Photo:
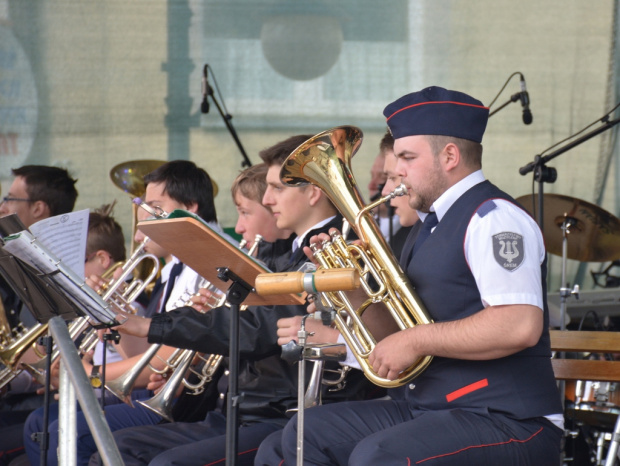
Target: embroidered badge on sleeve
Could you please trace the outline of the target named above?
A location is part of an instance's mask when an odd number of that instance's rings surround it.
[[[522,264],[524,257],[523,237],[521,235],[511,232],[503,232],[492,236],[494,257],[498,264],[507,271],[514,271]]]

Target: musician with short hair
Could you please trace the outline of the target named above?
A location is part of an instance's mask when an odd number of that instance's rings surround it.
[[[282,317],[305,314],[305,306],[278,306],[251,306],[240,314],[240,357],[239,390],[243,395],[239,405],[240,424],[238,442],[239,464],[252,464],[255,453],[261,441],[269,434],[282,428],[288,419],[286,411],[297,406],[297,367],[281,359],[281,349],[277,341],[277,320]],[[267,185],[262,204],[273,212],[279,230],[291,230],[295,233],[293,250],[282,256],[274,258],[273,265],[276,272],[297,270],[307,261],[303,248],[314,234],[342,225],[342,218],[321,190],[313,186],[298,188],[286,186],[280,181],[279,173],[282,163],[292,151],[309,138],[306,134],[287,139],[261,152],[261,157],[268,167],[266,175]],[[210,411],[204,421],[196,423],[177,423],[123,430],[113,434],[126,464],[149,464],[153,465],[182,464],[213,464],[225,458],[226,434],[226,417],[221,411]],[[229,354],[230,309],[221,306],[202,314],[191,308],[183,308],[154,317],[151,321],[131,318],[119,327],[119,331],[148,336],[150,341],[176,345],[212,354]],[[336,394],[340,397],[362,396],[367,392],[352,380],[349,389]]]
[[[39,220],[73,211],[78,194],[75,185],[78,181],[71,177],[67,170],[58,167],[39,165],[27,165],[11,170],[14,178],[7,193],[0,201],[0,218],[15,213],[27,229]],[[39,386],[25,370],[2,389],[0,403],[0,427],[15,426],[12,431],[4,433],[0,445],[0,452],[6,452],[15,443],[10,439],[22,431],[14,425],[23,423],[31,411],[43,404],[43,397],[34,393]],[[20,323],[26,328],[30,328],[37,323],[34,315],[25,307],[17,294],[0,274],[0,298],[11,328],[16,329]]]
[[[391,399],[336,404],[328,407],[317,407],[305,413],[304,464],[373,465],[431,464],[514,465],[559,465],[563,428],[562,406],[551,365],[546,296],[546,254],[542,235],[535,221],[508,195],[484,179],[481,169],[482,139],[489,113],[482,103],[466,94],[433,86],[404,96],[387,106],[383,113],[395,139],[394,150],[398,159],[396,170],[409,191],[409,204],[416,209],[424,225],[410,235],[404,247],[401,263],[434,322],[395,332],[379,341],[367,360],[379,377],[394,380],[423,356],[433,356],[429,366],[414,380],[390,391]],[[286,464],[296,463],[296,418],[284,428],[282,445]]]
[[[144,202],[153,209],[168,212],[178,209],[184,209],[201,216],[215,228],[219,228],[213,199],[213,184],[207,172],[190,161],[179,161],[165,163],[144,177],[146,188]],[[179,299],[191,285],[195,287],[199,277],[196,272],[183,264],[155,242],[149,241],[145,247],[146,251],[167,262],[153,290],[151,300],[144,313],[151,315],[176,306]],[[134,407],[121,403],[106,405],[105,416],[111,431],[137,425],[156,424],[162,420],[161,416],[138,404]],[[93,436],[82,413],[77,412],[77,456],[79,464],[87,464],[90,457],[97,449]],[[41,452],[39,443],[31,438],[31,433],[41,431],[43,411],[39,409],[28,418],[24,431],[24,441],[29,459],[34,463],[38,461]],[[106,363],[106,381],[111,381],[132,369],[142,356],[144,349],[128,358]],[[140,374],[130,395],[133,400],[147,400],[154,394],[145,388],[149,381],[150,370],[145,368]],[[59,464],[56,449],[58,442],[58,434],[57,423],[50,424],[49,449],[47,453],[47,465]],[[158,357],[153,358],[151,362],[153,366],[163,370],[165,361],[176,348],[164,347],[158,351]],[[94,376],[100,374],[101,366],[93,363],[89,357],[83,357],[82,363],[87,374]],[[145,239],[144,234],[138,230],[134,238],[139,244]],[[138,218],[146,218],[149,214],[140,208]],[[144,341],[142,347],[149,348],[148,344]],[[93,281],[93,286],[97,287],[97,281]],[[192,287],[191,292],[196,290]]]

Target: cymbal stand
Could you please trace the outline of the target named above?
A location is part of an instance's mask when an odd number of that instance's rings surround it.
[[[577,225],[577,220],[565,214],[565,217],[561,227],[563,237],[562,238],[562,257],[561,280],[561,285],[559,293],[560,297],[560,328],[562,331],[566,330],[566,324],[565,320],[566,316],[566,301],[569,296],[574,295],[578,300],[579,292],[579,285],[576,284],[572,290],[566,286],[566,274],[568,251],[568,236],[570,233],[570,228]],[[565,381],[561,379],[558,383],[558,388],[560,392],[560,400],[565,401]],[[559,359],[564,357],[564,352],[558,354]]]
[[[560,301],[560,315],[561,317],[560,330],[566,330],[566,325],[565,321],[566,315],[566,302],[568,297],[573,295],[579,300],[579,285],[576,284],[572,290],[565,285],[566,281],[566,274],[568,250],[568,236],[570,233],[570,228],[577,225],[577,220],[566,215],[561,227],[563,237],[562,242],[562,258],[561,281],[561,286],[559,291]]]

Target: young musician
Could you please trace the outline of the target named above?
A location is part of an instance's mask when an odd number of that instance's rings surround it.
[[[152,208],[169,213],[176,209],[184,209],[196,214],[216,226],[217,219],[213,198],[213,186],[208,173],[189,161],[170,161],[144,177],[146,189],[144,202]],[[180,296],[185,292],[188,285],[197,283],[198,274],[186,267],[153,241],[149,241],[146,246],[146,250],[161,258],[167,258],[169,261],[161,272],[160,286],[157,291],[154,287],[151,302],[147,308],[146,313],[158,313],[169,306],[176,307]],[[105,416],[111,431],[134,425],[154,424],[161,421],[161,417],[138,404],[133,408],[123,404],[106,406]],[[80,411],[77,415],[77,429],[78,433],[77,452],[79,464],[87,464],[90,457],[96,449],[96,444],[83,415]],[[32,463],[38,462],[40,454],[40,444],[30,438],[31,433],[41,431],[43,412],[39,410],[30,416],[24,430],[24,441],[27,453]],[[106,364],[106,380],[111,381],[132,369],[142,356],[141,353],[127,359]],[[50,426],[50,435],[47,465],[55,465],[58,461],[56,450],[58,443],[58,426],[52,422]],[[164,369],[164,362],[175,349],[170,347],[163,347],[151,361],[152,365],[160,369]],[[94,365],[87,357],[82,360],[86,373],[92,375],[100,375],[101,367]],[[146,368],[141,371],[135,386],[139,389],[147,386],[150,370]],[[143,390],[134,390],[131,395],[132,399],[149,399],[153,393]],[[145,237],[138,229],[135,240],[140,243]],[[139,217],[147,215],[140,209]]]
[[[297,406],[297,368],[282,360],[280,347],[277,342],[277,319],[305,313],[305,306],[279,306],[251,306],[240,314],[240,358],[239,391],[244,394],[239,406],[240,422],[238,442],[238,464],[252,464],[258,444],[269,434],[282,428],[287,420],[286,410]],[[295,271],[307,261],[302,249],[314,234],[342,224],[342,218],[321,190],[313,186],[296,188],[283,185],[279,177],[280,167],[287,156],[310,136],[303,135],[292,137],[261,152],[261,157],[268,166],[266,191],[262,203],[271,209],[279,229],[291,229],[296,235],[292,255],[275,260],[275,271]],[[187,465],[212,464],[224,460],[226,441],[226,417],[221,411],[211,411],[202,423],[177,423],[123,430],[114,434],[125,464],[183,464]],[[137,335],[148,335],[149,341],[169,344],[214,354],[228,354],[230,319],[229,308],[214,308],[203,314],[191,308],[183,308],[145,320],[128,316],[128,321],[119,327],[119,331]],[[365,391],[352,382],[339,396],[361,396]]]

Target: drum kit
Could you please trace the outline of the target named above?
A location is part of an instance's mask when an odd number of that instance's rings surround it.
[[[565,330],[566,318],[566,300],[574,294],[578,299],[579,289],[576,285],[575,289],[564,288],[566,281],[565,275],[567,258],[583,262],[606,262],[620,260],[620,219],[596,205],[568,196],[553,194],[544,194],[542,204],[544,213],[541,227],[548,252],[562,257],[562,287],[560,291],[560,315],[555,317],[560,322],[561,330]],[[572,458],[564,458],[572,464],[605,464],[604,457],[605,446],[612,439],[616,422],[620,413],[620,383],[593,381],[568,381],[563,388],[566,406],[565,415],[570,434],[567,443],[572,443]],[[517,198],[518,202],[536,218],[537,196],[527,195]],[[574,450],[580,446],[586,451],[583,459],[579,460],[579,453]],[[576,355],[575,357],[584,358],[590,355]],[[612,359],[614,355],[605,355]]]

